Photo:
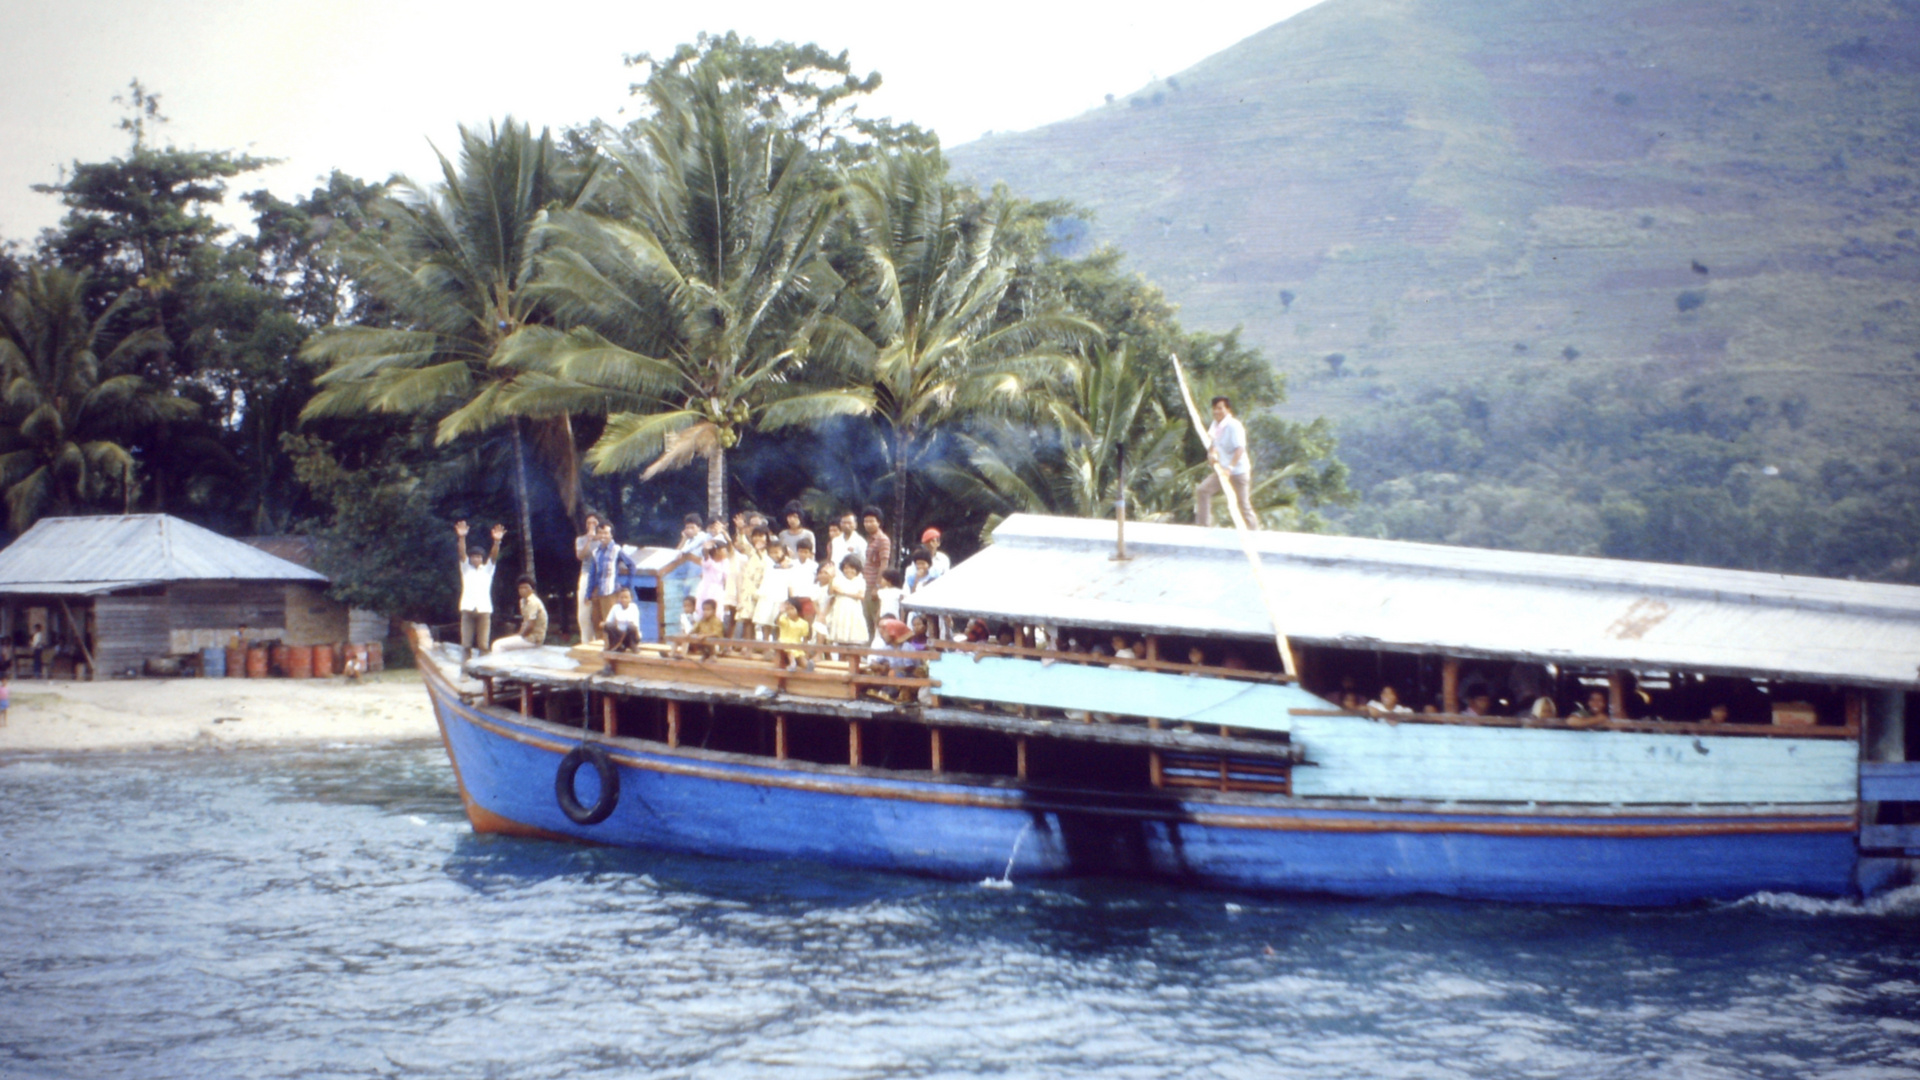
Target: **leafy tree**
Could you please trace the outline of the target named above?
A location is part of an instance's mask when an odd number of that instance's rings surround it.
[[[380,322],[382,313],[375,297],[355,293],[350,268],[340,249],[358,235],[375,233],[386,224],[379,214],[387,185],[369,183],[334,169],[324,187],[313,189],[308,196],[289,203],[262,189],[242,197],[254,212],[255,234],[238,245],[252,256],[247,273],[253,286],[272,292],[302,326],[316,329],[340,322],[363,323]]]
[[[85,274],[34,268],[0,300],[0,369],[8,422],[0,447],[0,486],[5,488],[11,529],[21,532],[44,513],[67,514],[99,506],[114,491],[131,501],[135,461],[123,443],[129,434],[160,419],[186,419],[196,411],[190,402],[152,390],[137,374],[103,375],[103,370],[125,367],[164,348],[164,337],[152,326],[113,337],[133,301],[127,295],[90,318],[86,305],[89,283]]]
[[[391,227],[363,236],[346,250],[356,285],[383,305],[392,326],[333,326],[310,339],[302,356],[330,366],[317,380],[322,389],[302,411],[305,418],[386,412],[445,415],[438,434],[442,442],[508,420],[514,451],[514,477],[522,537],[531,535],[521,420],[498,407],[507,373],[493,364],[502,342],[538,317],[531,290],[537,255],[536,226],[544,212],[576,206],[586,194],[597,165],[574,163],[557,151],[548,132],[534,138],[528,126],[509,119],[483,132],[462,128],[460,167],[440,155],[444,183],[431,189],[406,181],[402,198],[381,208]],[[577,501],[577,467],[570,421],[562,415],[537,422],[533,438],[551,465],[570,513]]]
[[[329,594],[337,601],[407,619],[431,623],[441,621],[456,602],[450,524],[435,512],[431,485],[424,480],[404,439],[388,441],[378,461],[357,469],[344,462],[338,449],[318,437],[288,433],[280,440],[300,479],[328,509],[327,519],[306,526],[316,542],[316,566],[330,578]]]
[[[537,294],[555,321],[517,334],[502,362],[521,372],[506,397],[509,408],[531,415],[597,411],[609,414],[605,430],[586,458],[601,473],[647,466],[646,478],[702,457],[708,464],[708,513],[725,515],[727,455],[746,431],[812,422],[857,408],[861,403],[839,389],[807,387],[791,340],[798,325],[818,304],[817,287],[826,268],[818,253],[832,214],[806,146],[785,129],[757,122],[745,81],[721,60],[653,78],[644,89],[654,110],[636,136],[610,148],[606,199],[612,215],[555,212],[545,235],[552,239]]]
[[[983,199],[950,183],[938,153],[890,154],[854,171],[844,191],[851,236],[839,302],[809,324],[807,352],[855,390],[889,450],[895,537],[903,538],[910,481],[929,466],[935,435],[971,419],[1029,416],[1047,405],[1049,391],[1075,375],[1073,348],[1102,336],[1100,328],[1059,308],[1025,313],[1006,305],[1018,269],[1016,252],[1008,244],[1009,227],[1025,209],[1002,192]]]
[[[777,41],[765,46],[732,32],[722,35],[699,34],[694,43],[684,44],[663,60],[644,53],[626,56],[627,66],[648,69],[649,78],[633,90],[655,108],[659,96],[710,75],[717,76],[721,91],[751,115],[756,129],[780,129],[828,160],[843,166],[901,150],[937,150],[938,137],[915,125],[868,119],[857,114],[860,102],[882,84],[879,73],[856,74],[844,50],[834,55],[817,45]]]
[[[138,324],[160,327],[174,346],[165,357],[171,369],[153,369],[166,382],[195,374],[194,356],[182,349],[193,285],[219,273],[221,251],[216,241],[227,231],[206,210],[224,201],[227,179],[273,164],[274,160],[223,151],[202,151],[154,146],[149,131],[167,120],[158,113],[159,95],[147,92],[135,79],[126,100],[132,114],[120,124],[133,138],[126,155],[106,162],[73,164],[60,183],[34,186],[34,190],[58,196],[68,210],[58,228],[41,236],[41,261],[88,270],[93,292],[88,298],[95,314],[135,289],[127,314]]]
[[[1043,424],[1020,424],[1003,421],[986,426],[984,437],[961,436],[968,449],[966,468],[945,464],[936,468],[937,481],[957,499],[990,509],[986,532],[1009,512],[1035,512],[1099,518],[1110,513],[1121,492],[1123,462],[1129,516],[1139,520],[1169,520],[1191,491],[1194,470],[1184,456],[1185,417],[1170,417],[1158,403],[1150,373],[1123,350],[1099,349],[1085,364],[1077,365],[1065,391],[1047,401]]]

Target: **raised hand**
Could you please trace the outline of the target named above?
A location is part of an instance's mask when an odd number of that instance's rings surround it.
[[[455,523],[454,528],[457,536],[464,539],[469,533],[469,527],[468,522],[464,520],[460,520]]]
[[[505,524],[497,524],[492,527],[491,532],[492,539],[497,543],[503,539],[507,531]]]

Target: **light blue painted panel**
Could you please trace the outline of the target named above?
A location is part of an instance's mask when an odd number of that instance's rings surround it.
[[[1591,803],[1842,803],[1856,800],[1858,744],[1850,740],[1688,735],[1592,730],[1499,728],[1402,722],[1396,725],[1364,718],[1295,716],[1292,737],[1312,765],[1296,767],[1291,776],[1295,795]]]
[[[940,681],[941,696],[1230,726],[1272,732],[1287,732],[1292,721],[1290,709],[1330,709],[1332,704],[1293,685],[1266,683],[1015,658],[944,653],[930,665],[931,677]]]

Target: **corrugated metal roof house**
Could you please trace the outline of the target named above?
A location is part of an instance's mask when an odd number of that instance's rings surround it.
[[[139,671],[147,660],[195,650],[202,636],[211,644],[245,625],[253,638],[278,638],[286,632],[286,586],[324,586],[328,580],[319,573],[182,520],[161,514],[43,519],[0,553],[0,602],[4,602],[6,625],[0,628],[22,645],[34,625],[45,625],[77,659],[110,676]]]
[[[1295,641],[1328,646],[1631,669],[1668,669],[1920,690],[1920,588],[1607,559],[1534,554],[1338,536],[1264,532],[1253,537],[1286,634]],[[1019,622],[1259,640],[1272,637],[1272,622],[1234,532],[1181,525],[1128,524],[1129,562],[1116,562],[1113,521],[1015,515],[995,529],[994,543],[907,600],[912,610]]]

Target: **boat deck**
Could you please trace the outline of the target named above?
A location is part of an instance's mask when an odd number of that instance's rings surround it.
[[[769,664],[732,657],[679,657],[657,646],[642,654],[616,654],[611,675],[598,663],[602,651],[592,646],[544,647],[476,657],[462,666],[462,694],[478,702],[518,704],[523,714],[533,715],[535,693],[574,691],[685,702],[710,702],[855,720],[901,721],[932,727],[977,729],[1015,736],[1191,753],[1300,761],[1299,748],[1287,742],[1129,724],[1062,721],[1039,719],[952,704],[904,703],[836,692],[816,693],[817,686],[830,679],[887,685],[878,678],[847,674],[845,665],[821,660],[813,673],[782,672]],[[448,645],[437,645],[436,657],[449,660]],[[932,687],[934,680],[890,680]]]

